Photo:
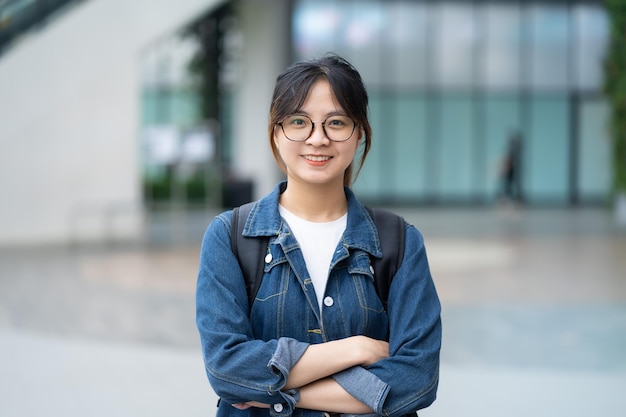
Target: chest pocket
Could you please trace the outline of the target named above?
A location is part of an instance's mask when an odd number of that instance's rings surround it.
[[[282,254],[282,250],[277,250],[276,254],[265,258],[264,271],[263,277],[250,312],[250,317],[255,336],[261,339],[266,340],[282,337],[291,337],[303,341],[309,341],[313,330],[321,328],[312,306],[311,297],[306,295],[308,291],[314,292],[311,284],[301,283],[292,268],[286,256]]]

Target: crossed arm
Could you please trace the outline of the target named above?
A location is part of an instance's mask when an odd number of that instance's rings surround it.
[[[334,412],[361,414],[374,412],[369,407],[355,398],[342,388],[331,376],[336,373],[357,365],[367,366],[389,356],[389,344],[385,341],[376,340],[365,336],[354,336],[347,338],[319,344],[310,345],[289,373],[285,389],[299,388],[300,394],[300,399],[297,406],[301,408]],[[270,405],[254,402],[249,402],[232,405],[239,409],[246,409],[250,407],[257,407],[266,408]]]

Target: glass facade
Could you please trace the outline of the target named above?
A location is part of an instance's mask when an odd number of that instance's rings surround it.
[[[607,110],[601,95],[602,61],[608,34],[608,20],[600,2],[580,1],[543,1],[525,2],[503,1],[382,1],[300,0],[295,2],[293,12],[293,44],[295,59],[306,59],[332,51],[344,56],[360,70],[370,92],[370,115],[374,133],[372,151],[354,188],[365,198],[390,203],[488,203],[497,198],[500,188],[499,167],[510,136],[517,131],[522,135],[520,184],[526,201],[532,204],[558,204],[602,202],[608,197],[610,186],[610,158],[605,125]]]
[[[197,76],[190,68],[199,48],[198,40],[189,36],[174,36],[154,43],[145,50],[141,58],[141,72],[142,86],[140,98],[141,119],[140,124],[140,140],[143,192],[145,205],[151,209],[185,204],[189,207],[207,203],[216,204],[217,184],[220,180],[215,161],[217,146],[214,133],[203,112],[202,92],[198,85]]]

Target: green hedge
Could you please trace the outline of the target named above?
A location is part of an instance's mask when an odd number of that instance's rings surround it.
[[[605,73],[604,90],[610,106],[610,131],[612,146],[613,170],[613,188],[616,193],[626,192],[626,0],[604,0],[609,15],[610,25],[610,38],[604,68]]]

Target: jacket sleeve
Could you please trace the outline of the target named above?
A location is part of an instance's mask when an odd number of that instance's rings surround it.
[[[414,226],[407,225],[404,259],[394,278],[390,287],[388,302],[390,357],[364,368],[350,370],[350,378],[338,374],[334,377],[347,391],[363,402],[376,405],[375,411],[379,414],[391,417],[401,416],[429,406],[436,398],[439,373],[439,359],[442,332],[440,316],[441,307],[431,275],[422,235]],[[381,380],[389,387],[386,391],[382,385],[370,384],[376,390],[363,392],[357,380]]]
[[[230,404],[248,401],[255,401],[271,404],[283,404],[280,415],[289,415],[295,405],[294,398],[281,390],[285,384],[290,370],[307,348],[309,344],[286,338],[274,339],[269,341],[255,340],[248,315],[248,302],[244,279],[237,260],[232,251],[230,241],[230,222],[232,214],[228,212],[216,217],[207,229],[202,242],[196,296],[196,321],[201,340],[204,363],[209,382],[218,396]]]

